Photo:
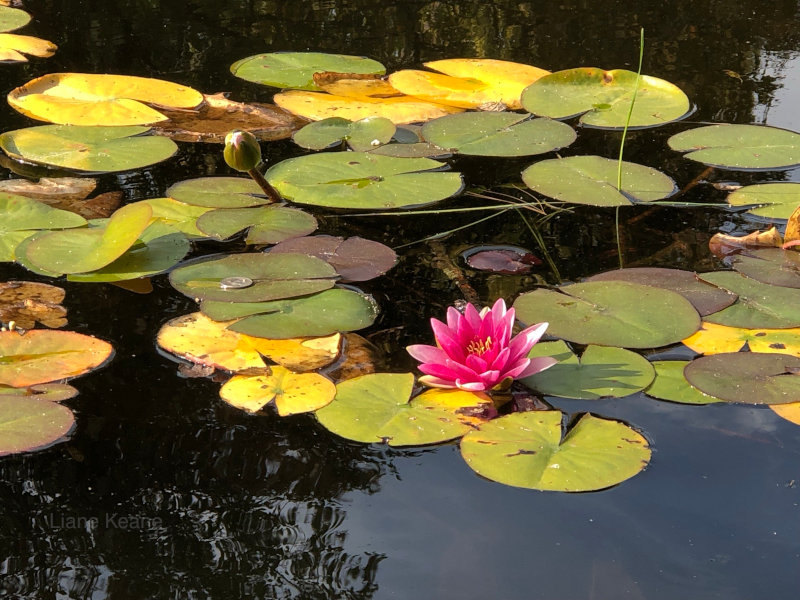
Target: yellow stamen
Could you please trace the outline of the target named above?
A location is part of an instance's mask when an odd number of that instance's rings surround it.
[[[493,346],[493,342],[490,336],[483,340],[476,339],[472,340],[466,349],[469,354],[478,355],[482,355],[490,350]]]

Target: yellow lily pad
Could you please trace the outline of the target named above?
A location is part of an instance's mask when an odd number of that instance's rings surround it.
[[[227,403],[251,413],[255,413],[274,400],[279,415],[284,416],[314,411],[330,403],[336,394],[336,386],[324,376],[314,373],[294,373],[283,367],[277,366],[272,368],[271,374],[252,377],[236,375],[220,389],[220,395]]]
[[[403,93],[433,102],[464,108],[478,108],[486,104],[501,103],[510,109],[517,110],[521,108],[520,98],[523,90],[529,85],[550,72],[533,66],[494,59],[449,59],[424,63],[426,66],[439,72],[435,73],[417,70],[403,70],[390,75],[389,81],[392,86]]]
[[[96,126],[101,125],[111,126],[142,125],[163,121],[168,118],[148,105],[188,109],[194,108],[203,102],[203,95],[194,89],[174,83],[157,79],[129,76],[103,74],[57,73],[39,77],[8,93],[8,102],[14,109],[31,118],[59,124]]]
[[[392,87],[388,81],[376,75],[326,72],[315,73],[313,77],[315,85],[323,91],[333,95],[355,98],[383,98],[403,95],[399,91]]]
[[[36,37],[14,34],[4,33],[0,33],[0,62],[27,62],[26,54],[38,57],[45,58],[52,56],[58,47],[51,42]]]
[[[712,323],[704,322],[700,330],[682,341],[687,346],[696,352],[707,355],[730,352],[738,352],[747,344],[751,352],[764,353],[777,353],[790,354],[800,357],[800,328],[778,329],[751,329],[734,327]]]
[[[776,405],[771,405],[768,407],[781,417],[795,424],[800,425],[800,402]]]

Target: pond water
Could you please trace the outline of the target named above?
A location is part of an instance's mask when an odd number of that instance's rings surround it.
[[[563,494],[516,489],[481,479],[460,458],[457,444],[405,451],[352,443],[330,434],[310,416],[245,415],[220,401],[217,382],[179,377],[175,363],[155,351],[155,333],[164,322],[196,308],[159,276],[153,294],[140,296],[106,284],[63,283],[71,329],[112,341],[118,353],[110,366],[76,381],[81,394],[68,402],[77,414],[77,430],[69,441],[37,453],[0,459],[0,596],[9,598],[120,599],[290,598],[567,600],[794,599],[800,586],[800,429],[763,407],[736,405],[690,406],[655,401],[641,394],[600,401],[554,400],[567,413],[587,411],[632,423],[655,448],[651,466],[627,482],[599,493]],[[24,6],[35,18],[23,33],[53,40],[60,48],[53,58],[2,67],[2,93],[44,73],[69,71],[142,75],[186,83],[206,93],[229,91],[233,99],[269,101],[271,91],[230,76],[228,65],[251,54],[280,50],[336,52],[369,56],[396,70],[438,58],[482,56],[519,61],[553,70],[579,66],[636,69],[640,28],[645,28],[644,72],[678,84],[698,107],[690,122],[765,123],[800,131],[800,17],[794,0],[591,1],[351,0],[28,0]],[[430,342],[427,320],[461,297],[458,288],[432,264],[432,246],[417,242],[401,249],[398,268],[362,286],[381,304],[381,318],[363,334],[385,351],[391,371],[414,369],[403,348],[409,343]],[[747,233],[765,224],[722,209],[630,208],[620,212],[624,263],[704,270],[721,267],[708,253],[707,240],[716,231]],[[581,208],[552,219],[540,229],[558,274],[541,265],[531,276],[467,275],[485,303],[502,296],[509,301],[538,282],[573,281],[618,265],[612,210]],[[129,201],[163,196],[167,186],[186,178],[229,173],[218,146],[182,144],[178,157],[147,170],[102,178],[104,189],[123,189]],[[474,218],[322,216],[320,231],[369,237],[394,247],[470,223]],[[665,138],[691,125],[684,123],[629,134],[625,158],[667,171],[683,189],[705,170],[666,149]],[[477,244],[518,244],[542,255],[523,223],[507,214],[442,239],[450,255]],[[461,158],[452,164],[475,187],[516,182],[531,159],[495,161]],[[620,134],[582,129],[574,151],[616,157]],[[800,179],[798,169],[768,173],[712,172],[702,178],[743,183]],[[725,194],[702,182],[683,195],[691,202],[722,201]],[[33,124],[4,104],[0,108],[1,131]],[[263,147],[271,162],[302,153],[289,141]],[[35,277],[15,265],[0,264],[0,280]]]

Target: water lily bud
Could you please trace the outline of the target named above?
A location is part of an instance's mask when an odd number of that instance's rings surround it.
[[[228,133],[225,139],[225,146],[223,154],[225,161],[229,166],[238,171],[245,172],[253,170],[261,162],[261,148],[255,136],[250,133],[236,130]]]

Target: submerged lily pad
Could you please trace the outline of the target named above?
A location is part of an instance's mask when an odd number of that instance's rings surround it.
[[[580,124],[600,128],[621,128],[626,125],[633,97],[636,90],[635,104],[631,114],[629,126],[635,128],[662,125],[684,117],[690,113],[690,103],[685,93],[673,84],[662,79],[642,74],[637,88],[637,73],[621,69],[607,71],[597,68],[589,67],[558,71],[540,78],[524,90],[521,97],[522,106],[531,113],[556,119],[568,118],[582,114]]]
[[[210,237],[220,240],[227,239],[247,228],[246,244],[274,244],[309,234],[317,229],[317,221],[313,216],[302,210],[280,206],[261,206],[249,208],[211,210],[197,219],[197,228]]]
[[[356,152],[307,155],[283,161],[267,170],[266,178],[284,197],[296,203],[320,206],[361,210],[407,208],[429,204],[451,197],[462,189],[463,183],[460,174],[439,171],[446,165],[427,158],[412,159],[396,158]]]
[[[800,397],[800,358],[786,354],[772,353],[737,352],[716,354],[701,357],[690,362],[684,370],[684,374],[689,383],[703,392],[725,401],[752,404],[783,404],[797,402]]]
[[[233,75],[252,82],[275,87],[305,90],[318,90],[313,78],[314,73],[331,71],[340,73],[385,74],[385,67],[377,61],[359,56],[310,52],[275,52],[246,57],[233,63],[230,68]]]
[[[145,135],[150,129],[146,127],[100,127],[53,125],[45,125],[11,131],[0,134],[0,148],[14,159],[90,173],[104,173],[134,170],[166,160],[176,153],[177,145],[173,141],[161,136]]]
[[[800,326],[800,290],[769,285],[735,272],[727,271],[700,274],[701,279],[738,295],[737,302],[721,311],[705,316],[704,321],[735,327],[752,328],[787,328]]]
[[[0,397],[0,456],[42,449],[64,439],[71,430],[75,422],[74,416],[71,410],[64,406],[46,399],[21,397]]]
[[[173,185],[167,189],[167,195],[174,199],[187,204],[210,208],[245,208],[269,204],[270,200],[264,196],[264,192],[251,178],[239,177],[203,177],[182,181]]]
[[[760,125],[720,124],[693,129],[676,134],[669,138],[668,143],[673,150],[687,153],[685,157],[714,167],[732,169],[773,169],[788,168],[800,163],[800,134],[783,129]]]
[[[23,281],[0,282],[0,323],[8,323],[13,321],[17,327],[24,329],[32,329],[38,321],[45,327],[58,328],[66,325],[66,310],[61,304],[65,296],[65,292],[62,288],[42,283]]]
[[[381,117],[370,117],[355,121],[351,121],[338,117],[333,117],[308,124],[293,135],[293,141],[301,147],[314,150],[326,149],[345,142],[353,151],[367,151],[389,142],[397,129],[391,120]]]
[[[754,206],[747,211],[754,215],[773,219],[788,219],[800,204],[800,182],[776,182],[744,186],[727,195],[726,201],[732,206]]]
[[[701,405],[720,402],[722,401],[702,392],[690,384],[684,376],[684,369],[689,361],[665,360],[661,361],[654,361],[652,364],[655,370],[655,378],[653,382],[645,391],[646,395],[662,400],[679,403]]]
[[[766,328],[756,329],[733,327],[706,322],[695,334],[683,340],[683,344],[699,354],[711,354],[741,351],[746,344],[751,352],[792,354],[800,357],[800,328],[780,329],[770,329]]]
[[[294,373],[281,366],[272,366],[270,374],[254,376],[237,375],[224,384],[220,391],[221,398],[231,405],[252,413],[257,412],[269,403],[274,402],[280,416],[285,416],[315,411],[329,404],[336,394],[336,387],[332,381],[318,373]]]
[[[626,161],[622,161],[622,182],[621,189],[617,190],[618,161],[596,156],[573,156],[565,158],[550,159],[535,163],[522,172],[522,179],[529,188],[546,196],[566,202],[595,206],[626,206],[639,202],[648,202],[666,198],[677,191],[674,181],[666,175],[655,169]]]
[[[532,489],[571,492],[593,491],[613,486],[637,474],[645,468],[650,460],[651,452],[646,439],[639,433],[622,423],[585,414],[564,435],[561,411],[534,411],[515,413],[490,421],[464,436],[461,442],[461,454],[469,466],[483,477],[508,485]]]
[[[24,334],[14,331],[0,331],[0,355],[3,359],[0,363],[0,385],[8,385],[14,387],[26,387],[74,377],[81,375],[101,365],[112,355],[113,347],[106,342],[93,337],[66,331],[42,330],[31,330]]]
[[[639,354],[621,348],[594,346],[588,346],[580,358],[571,352],[563,341],[542,342],[535,345],[528,357],[555,356],[560,361],[546,370],[521,380],[528,387],[546,395],[580,399],[597,399],[607,397],[624,397],[640,391],[650,385],[655,375],[652,365]]]
[[[215,320],[242,319],[229,326],[231,330],[257,337],[277,339],[324,336],[339,332],[355,331],[371,325],[377,316],[377,307],[373,299],[365,294],[352,290],[336,288],[300,298],[266,302],[224,302],[204,301],[201,305],[201,311]]]
[[[530,115],[504,112],[470,112],[450,115],[428,122],[422,127],[422,136],[430,143],[453,152],[465,155],[505,157],[515,157],[546,153],[568,146],[576,139],[576,132],[566,124],[546,118],[531,119]]]
[[[700,326],[700,315],[684,297],[672,291],[627,282],[607,281],[594,281],[564,286],[558,290],[540,289],[520,295],[514,303],[518,319],[527,324],[549,322],[548,334],[574,342],[632,348],[654,348],[678,342],[695,332]]]

